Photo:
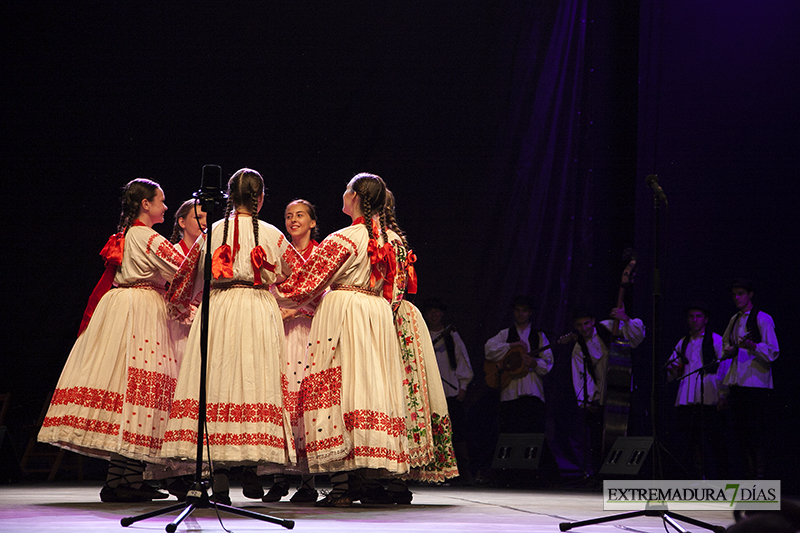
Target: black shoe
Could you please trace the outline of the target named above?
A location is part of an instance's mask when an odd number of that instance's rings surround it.
[[[232,502],[229,493],[229,489],[224,491],[215,492],[209,497],[209,501],[230,506]]]
[[[391,503],[401,505],[410,505],[413,498],[413,495],[411,491],[406,490],[404,491],[387,491],[387,495]]]
[[[262,484],[253,468],[245,468],[242,477],[242,484],[243,494],[246,498],[253,499],[262,499],[264,492]]]
[[[173,478],[167,483],[162,483],[162,488],[166,490],[171,494],[176,497],[178,501],[185,501],[188,493],[194,483],[189,481],[184,477]]]
[[[370,484],[364,486],[360,492],[358,498],[362,504],[373,505],[386,505],[394,503],[389,496],[390,493],[383,487],[378,484]]]
[[[314,505],[317,507],[336,507],[341,508],[352,507],[353,501],[349,493],[350,492],[338,493],[331,492],[322,499],[315,502]]]
[[[318,492],[314,489],[309,488],[305,487],[300,487],[290,499],[291,503],[315,503],[318,498]]]
[[[100,498],[103,503],[135,503],[152,501],[153,498],[142,492],[138,489],[134,489],[127,485],[120,485],[113,488],[105,484],[100,491]]]
[[[151,500],[156,500],[165,499],[169,498],[170,494],[161,491],[152,486],[147,483],[143,483],[141,487],[138,490],[143,494],[150,497]]]
[[[261,498],[263,502],[268,503],[276,502],[280,501],[282,497],[288,495],[289,488],[288,483],[279,483],[273,484],[267,493]]]

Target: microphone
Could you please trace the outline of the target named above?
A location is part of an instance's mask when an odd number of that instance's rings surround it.
[[[192,195],[197,199],[204,210],[211,215],[214,204],[219,204],[222,200],[226,199],[227,195],[222,188],[222,173],[220,165],[204,165],[202,169],[201,186],[199,190]]]
[[[647,176],[646,181],[646,185],[653,189],[654,193],[668,206],[667,198],[663,190],[659,184],[657,175],[652,174]]]
[[[222,180],[221,167],[218,165],[207,164],[202,167],[201,190],[203,192],[219,192],[222,188]]]

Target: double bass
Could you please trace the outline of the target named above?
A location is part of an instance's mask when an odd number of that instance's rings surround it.
[[[612,331],[612,341],[609,347],[609,356],[605,384],[605,406],[603,428],[603,457],[610,451],[617,438],[626,435],[627,431],[630,408],[630,401],[632,389],[632,375],[631,346],[629,341],[620,335],[620,327],[619,320],[615,319]],[[622,273],[616,308],[623,308],[626,291],[632,286],[634,278],[636,265],[636,252],[632,249],[626,249],[623,258],[626,264]]]

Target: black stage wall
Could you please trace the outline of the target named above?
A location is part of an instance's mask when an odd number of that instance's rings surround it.
[[[797,342],[790,302],[797,288],[796,238],[789,218],[798,196],[790,173],[798,167],[798,120],[794,82],[800,44],[794,31],[800,9],[788,1],[713,3],[700,7],[691,2],[507,1],[343,5],[295,2],[170,5],[155,3],[32,3],[13,0],[2,5],[2,145],[5,195],[2,288],[5,307],[2,389],[14,392],[9,424],[19,426],[36,417],[71,348],[86,300],[103,269],[97,254],[117,224],[119,187],[136,176],[160,181],[173,210],[198,187],[202,164],[220,164],[226,176],[246,165],[263,173],[270,193],[261,217],[282,229],[282,209],[289,200],[302,196],[317,204],[323,235],[350,222],[340,211],[343,187],[354,172],[369,171],[382,175],[397,197],[399,218],[419,258],[420,300],[438,296],[450,305],[448,316],[466,339],[477,372],[470,403],[482,428],[493,415],[492,399],[481,385],[482,342],[510,323],[509,302],[520,291],[539,299],[536,324],[554,336],[567,331],[569,308],[589,304],[601,315],[613,304],[622,250],[634,244],[642,257],[631,312],[651,326],[652,196],[644,176],[658,173],[671,205],[663,227],[663,360],[684,330],[680,305],[690,296],[706,297],[714,307],[713,329],[720,331],[732,309],[724,291],[729,278],[742,274],[757,280],[759,304],[774,316],[784,353],[775,367],[777,393],[784,406],[777,423],[783,438],[793,426],[785,419],[798,405],[788,390],[798,369],[790,348]],[[568,358],[561,354],[547,383],[550,440],[565,466],[579,462]],[[633,431],[648,432],[651,345],[638,348]],[[669,424],[670,390],[663,387],[659,423]],[[477,437],[477,450],[492,445]],[[157,229],[168,235],[172,220]]]

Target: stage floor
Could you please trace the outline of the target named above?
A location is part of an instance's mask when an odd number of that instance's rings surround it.
[[[233,487],[231,493],[234,506],[283,519],[295,520],[294,531],[337,533],[365,532],[374,533],[407,531],[411,533],[501,531],[505,533],[559,531],[559,524],[615,514],[602,511],[602,493],[581,491],[516,490],[468,487],[423,487],[413,486],[414,500],[411,506],[356,506],[344,509],[329,509],[283,502],[267,504],[244,498],[239,488]],[[144,504],[102,504],[98,498],[102,482],[0,485],[0,531],[27,532],[51,531],[85,533],[117,531],[144,532],[165,531],[165,527],[177,517],[178,511],[137,522],[123,529],[120,519],[159,509],[177,503],[174,499]],[[627,531],[653,533],[665,531],[665,524],[660,517],[638,517],[633,519],[578,527],[575,531],[593,533]],[[224,532],[212,508],[195,511],[180,524],[178,532]],[[255,531],[284,531],[282,526],[220,512],[225,527],[236,533]],[[684,512],[684,514],[710,524],[727,527],[733,523],[732,514],[725,512]],[[679,522],[686,530],[695,532],[707,530]]]

